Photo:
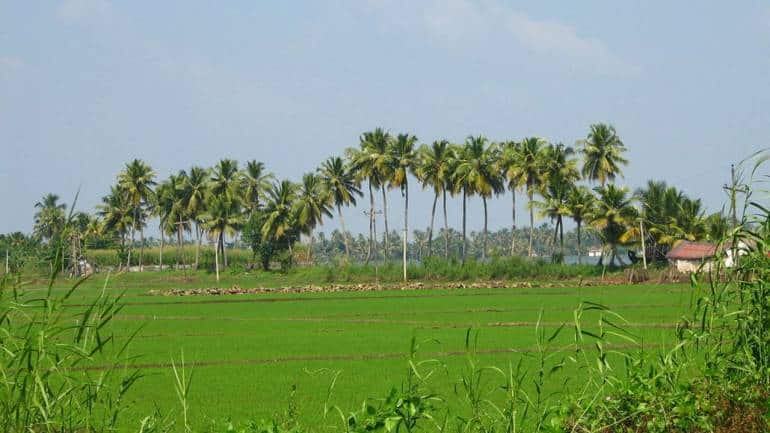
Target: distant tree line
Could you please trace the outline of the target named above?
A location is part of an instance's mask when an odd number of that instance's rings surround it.
[[[721,212],[707,215],[699,199],[694,199],[662,181],[651,181],[635,192],[614,183],[626,164],[626,148],[612,125],[593,124],[585,138],[572,147],[535,137],[493,143],[483,136],[470,136],[460,145],[442,139],[421,145],[413,134],[392,134],[380,128],[361,134],[358,146],[324,160],[315,171],[304,174],[299,182],[275,178],[260,161],[249,161],[242,169],[236,160],[223,159],[211,168],[192,167],[160,180],[151,166],[139,159],[127,163],[93,215],[79,212],[66,216],[66,208],[55,194],[48,194],[38,204],[32,237],[43,245],[67,243],[72,264],[85,244],[114,246],[126,264],[144,265],[145,229],[152,222],[160,231],[161,265],[163,248],[170,243],[180,250],[185,242],[195,242],[196,252],[192,263],[175,263],[198,267],[204,237],[214,246],[217,270],[228,267],[227,246],[236,239],[252,248],[256,261],[266,266],[273,260],[291,260],[294,246],[304,234],[310,245],[308,261],[316,253],[327,261],[339,249],[348,260],[389,260],[399,256],[404,261],[436,256],[464,261],[471,256],[483,260],[492,255],[549,255],[556,264],[563,261],[566,253],[585,253],[585,231],[602,245],[601,264],[624,264],[617,248],[640,245],[643,231],[650,260],[661,260],[675,243],[682,240],[719,240],[728,229],[728,222]],[[412,231],[412,241],[403,238],[409,231],[409,192],[416,187],[434,192],[426,231]],[[488,202],[494,198],[508,196],[511,204],[511,229],[494,232],[488,231]],[[355,237],[345,229],[345,209],[367,196],[369,233]],[[387,190],[398,189],[404,203],[401,237],[389,218]],[[469,236],[467,225],[467,198],[480,197],[483,205],[483,227]],[[459,230],[449,227],[446,202],[451,199],[462,201],[462,222]],[[520,193],[526,197],[529,221],[525,236],[517,226],[516,201]],[[328,236],[315,233],[325,220],[338,217],[341,229]],[[566,218],[575,222],[574,238],[563,230]],[[536,227],[535,216],[548,219],[551,225]]]

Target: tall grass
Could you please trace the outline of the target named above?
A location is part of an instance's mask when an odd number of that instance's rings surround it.
[[[119,344],[114,340],[110,330],[110,322],[121,309],[120,296],[110,296],[105,288],[91,304],[79,310],[65,308],[70,298],[84,280],[80,280],[64,293],[53,292],[51,284],[42,295],[36,291],[26,291],[18,278],[14,280],[6,276],[0,283],[0,404],[0,432],[98,432],[114,430],[127,406],[126,393],[141,376],[140,372],[129,367],[132,360],[127,351],[132,337]],[[53,280],[59,266],[54,266]],[[61,257],[60,252],[57,256],[57,264]]]

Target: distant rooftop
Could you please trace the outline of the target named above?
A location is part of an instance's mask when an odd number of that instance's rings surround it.
[[[675,260],[701,260],[711,258],[715,256],[718,247],[714,244],[702,242],[696,242],[684,241],[680,243],[667,254],[667,258]]]

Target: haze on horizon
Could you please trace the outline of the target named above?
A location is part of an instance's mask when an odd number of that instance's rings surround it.
[[[586,135],[590,123],[605,122],[614,125],[629,150],[623,183],[635,189],[650,179],[662,179],[703,200],[710,211],[719,210],[726,199],[721,187],[729,179],[730,165],[770,145],[770,5],[760,1],[678,3],[655,1],[627,3],[585,2],[575,3],[511,2],[500,0],[336,0],[325,2],[248,2],[67,0],[18,3],[0,0],[0,196],[5,204],[0,233],[32,230],[33,204],[50,191],[70,203],[80,187],[79,210],[92,211],[126,162],[137,157],[150,163],[162,178],[193,165],[211,166],[223,157],[261,160],[279,177],[297,180],[326,158],[358,144],[359,133],[381,126],[395,133],[408,131],[427,143],[442,137],[458,143],[470,134],[482,134],[493,140],[519,139],[533,134],[570,145]],[[431,194],[411,183],[410,229],[428,225]],[[510,225],[510,197],[490,201],[490,230]],[[361,200],[363,206],[345,211],[350,230],[364,232],[368,222],[362,212],[369,200]],[[401,195],[393,190],[389,200],[391,227],[400,228]],[[469,231],[481,228],[480,202],[470,200]],[[451,201],[451,225],[459,228],[460,200]],[[521,225],[525,225],[524,200],[520,198]],[[336,219],[325,223],[324,232],[337,227]]]

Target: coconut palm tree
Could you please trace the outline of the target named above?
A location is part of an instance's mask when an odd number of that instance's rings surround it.
[[[240,201],[225,193],[221,195],[212,195],[208,203],[206,212],[201,217],[204,228],[208,231],[211,238],[215,240],[216,246],[215,245],[216,270],[218,275],[219,267],[218,260],[220,249],[222,254],[224,268],[227,268],[227,259],[224,239],[226,234],[234,235],[239,230],[243,223],[243,216]]]
[[[356,179],[355,175],[350,168],[340,157],[331,157],[324,161],[318,171],[324,186],[330,195],[334,204],[337,209],[344,240],[346,257],[350,257],[349,235],[346,230],[344,219],[342,212],[342,206],[356,205],[356,197],[361,197],[362,195],[359,184]]]
[[[559,254],[553,252],[552,256],[554,263],[563,263],[564,255],[563,222],[564,216],[569,216],[570,212],[568,202],[570,191],[575,187],[572,183],[558,174],[552,174],[548,179],[541,191],[542,201],[532,203],[540,209],[540,217],[549,217],[554,224],[554,232],[551,244],[555,250],[557,236],[559,240],[560,250]]]
[[[646,244],[651,252],[653,260],[664,261],[666,252],[677,242],[681,240],[687,240],[694,241],[708,238],[709,229],[701,201],[688,198],[684,193],[662,181],[648,181],[646,186],[636,191],[635,196],[641,205],[641,216],[647,227],[645,238]]]
[[[185,194],[185,187],[188,183],[188,175],[184,170],[180,170],[177,175],[173,175],[168,178],[169,186],[168,190],[170,195],[171,205],[170,211],[167,217],[170,232],[176,233],[177,239],[176,267],[179,268],[181,259],[181,265],[186,267],[183,252],[184,233],[191,231],[191,225],[189,209],[189,196]]]
[[[509,141],[501,143],[501,153],[498,162],[498,170],[506,181],[507,187],[511,192],[512,200],[511,212],[512,219],[511,234],[510,255],[514,257],[515,253],[516,235],[515,237],[516,225],[516,195],[518,191],[526,185],[526,178],[520,167],[519,159],[521,155],[521,144],[514,141]]]
[[[265,218],[261,233],[264,241],[280,242],[285,241],[290,252],[292,248],[292,243],[295,239],[294,232],[296,229],[295,214],[293,208],[295,203],[297,186],[288,180],[274,183],[267,191],[267,203],[264,210]]]
[[[221,198],[226,196],[229,198],[238,199],[240,196],[239,192],[240,182],[239,184],[240,176],[237,161],[230,159],[221,159],[214,167],[211,173],[211,177],[209,183],[210,193],[215,196]]]
[[[614,127],[602,123],[590,125],[590,131],[586,139],[581,142],[583,146],[582,151],[584,163],[582,170],[583,177],[591,181],[598,181],[603,188],[608,180],[613,181],[621,172],[621,165],[627,165],[628,161],[621,155],[627,150],[617,134]]]
[[[730,225],[726,216],[721,212],[717,212],[710,215],[706,218],[706,239],[714,243],[718,243],[724,241],[726,238],[730,229]]]
[[[312,261],[313,244],[314,240],[313,231],[317,225],[323,224],[323,216],[332,218],[331,205],[332,207],[331,196],[328,191],[324,189],[323,184],[319,176],[313,173],[307,173],[302,177],[302,182],[297,192],[297,196],[293,207],[293,211],[298,230],[309,237],[309,259]]]
[[[436,207],[439,195],[443,195],[443,210],[445,218],[444,249],[445,258],[448,258],[449,246],[448,231],[446,215],[446,209],[447,179],[449,176],[451,153],[450,143],[446,140],[439,140],[433,142],[430,146],[424,145],[420,146],[418,152],[416,173],[418,178],[422,184],[423,188],[432,188],[434,193],[434,198],[431,210],[431,216],[429,228],[427,235],[428,252],[428,256],[432,256],[433,251],[432,246],[433,232]]]
[[[203,233],[202,221],[201,217],[206,212],[206,204],[209,188],[209,171],[201,167],[193,166],[189,171],[182,186],[182,195],[187,206],[186,212],[190,220],[194,223],[194,227],[196,238],[194,268],[197,269],[199,265],[199,256]]]
[[[159,219],[160,246],[159,251],[159,266],[162,272],[164,264],[163,260],[163,256],[165,240],[165,235],[168,231],[168,219],[171,213],[175,198],[175,193],[173,190],[173,186],[169,180],[166,180],[159,183],[156,188],[156,199],[154,209],[154,213]]]
[[[59,202],[59,196],[50,192],[44,196],[41,201],[35,203],[34,207],[39,210],[34,214],[34,233],[45,241],[50,242],[54,240],[61,232],[64,228],[66,216],[65,215],[66,204]]]
[[[260,199],[264,197],[268,189],[271,188],[271,182],[274,176],[266,171],[264,163],[253,160],[248,162],[244,171],[242,172],[240,180],[240,188],[242,195],[243,206],[250,216],[260,208]]]
[[[374,194],[375,189],[382,189],[384,207],[386,208],[386,202],[385,186],[388,171],[390,155],[387,148],[390,137],[380,127],[373,131],[365,132],[359,137],[359,148],[349,148],[345,151],[350,164],[351,169],[355,174],[358,182],[367,181],[370,201],[369,218],[369,234],[366,260],[367,264],[372,256],[374,248],[377,243],[376,236],[376,214]]]
[[[128,250],[127,266],[130,266],[136,228],[139,227],[141,244],[139,266],[140,272],[143,267],[144,237],[144,233],[143,229],[145,224],[146,208],[152,198],[154,193],[153,188],[155,184],[154,180],[156,175],[153,169],[143,161],[136,159],[128,163],[118,176],[118,181],[122,190],[126,195],[133,208],[132,212],[133,214],[131,244]]]
[[[111,186],[110,193],[101,199],[101,204],[97,205],[97,214],[102,218],[102,234],[114,234],[119,237],[120,245],[120,251],[125,251],[127,234],[133,225],[133,219],[132,204],[129,202],[128,197],[119,185]]]
[[[393,138],[383,128],[377,128],[374,130],[363,134],[361,138],[360,147],[366,162],[360,161],[362,165],[361,169],[368,173],[368,179],[372,187],[379,188],[382,195],[383,208],[382,211],[385,231],[383,235],[384,259],[389,259],[390,244],[389,243],[389,232],[387,198],[387,189],[392,176],[392,156],[390,150],[390,144]],[[371,222],[374,233],[376,231],[376,211],[371,217]],[[374,234],[376,244],[376,233],[375,236]]]
[[[583,186],[576,186],[570,190],[566,204],[570,217],[576,222],[577,248],[577,260],[578,264],[582,263],[581,255],[582,253],[581,242],[582,226],[583,222],[590,218],[594,204],[594,196],[590,190]]]
[[[542,163],[543,161],[543,180],[547,182],[548,179],[553,177],[557,178],[561,181],[572,182],[579,180],[581,175],[577,168],[577,162],[574,158],[575,151],[572,147],[566,146],[560,142],[556,144],[549,144],[543,148]]]
[[[413,174],[416,166],[416,155],[415,148],[417,141],[417,137],[409,134],[399,134],[391,144],[392,172],[390,183],[393,187],[400,188],[404,201],[404,222],[402,252],[403,276],[405,282],[407,278],[406,269],[407,262],[408,212],[409,195],[408,184],[409,173]]]
[[[482,259],[486,259],[487,253],[488,229],[488,216],[487,201],[492,195],[500,193],[504,189],[502,177],[497,169],[496,163],[499,153],[498,146],[487,146],[488,141],[484,136],[475,136],[469,136],[457,159],[454,169],[455,182],[462,191],[477,194],[482,198],[484,213],[484,224],[481,253]],[[463,216],[463,237],[465,240],[465,222],[466,218],[464,209]],[[465,259],[465,251],[462,258]]]
[[[211,171],[211,176],[208,183],[210,197],[208,201],[211,202],[214,197],[220,199],[220,206],[227,201],[230,209],[242,211],[242,206],[240,188],[240,180],[241,176],[238,167],[238,162],[231,159],[222,159],[215,165]],[[219,251],[223,260],[223,266],[226,268],[228,264],[225,246],[226,236],[229,234],[234,237],[237,235],[239,225],[236,225],[233,230],[226,230],[218,233],[218,244]],[[212,212],[207,212],[208,216]]]
[[[524,180],[528,200],[528,204],[530,216],[530,230],[529,237],[528,256],[532,258],[533,252],[534,222],[534,211],[533,204],[535,192],[541,187],[545,178],[544,157],[544,149],[548,144],[546,140],[536,137],[524,138],[521,143],[514,161],[518,162],[513,167],[513,175],[520,177]]]
[[[626,188],[618,187],[613,184],[608,184],[603,187],[594,188],[598,196],[590,223],[599,231],[599,235],[605,247],[605,251],[609,248],[610,256],[609,265],[615,264],[616,257],[620,264],[624,264],[617,253],[617,249],[627,237],[628,232],[635,229],[638,216],[636,209],[632,206],[632,199]],[[604,253],[600,260],[599,265],[604,264]]]

